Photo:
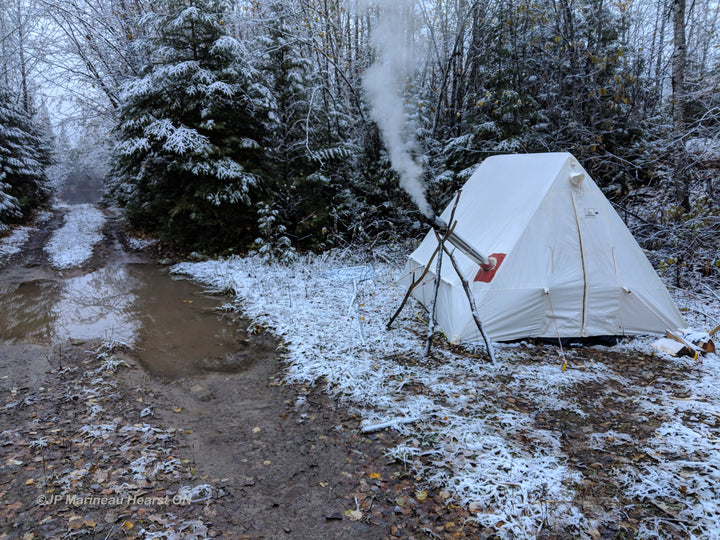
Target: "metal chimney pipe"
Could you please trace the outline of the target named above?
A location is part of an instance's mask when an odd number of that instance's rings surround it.
[[[494,269],[497,264],[497,260],[493,257],[488,257],[478,251],[457,234],[453,231],[447,236],[447,240],[457,249],[481,267],[481,269],[486,271]],[[448,225],[441,219],[438,216],[434,215],[426,219],[442,235],[446,235],[448,231]]]

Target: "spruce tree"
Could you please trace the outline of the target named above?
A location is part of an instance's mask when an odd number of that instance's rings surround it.
[[[127,218],[134,227],[156,232],[189,248],[209,250],[243,247],[253,239],[256,222],[251,206],[254,191],[263,173],[262,126],[260,119],[266,109],[267,90],[258,82],[258,73],[244,61],[245,52],[239,42],[227,34],[224,25],[225,3],[217,0],[164,0],[162,12],[167,14],[153,20],[142,45],[146,62],[140,75],[125,83],[117,133],[119,140],[114,152],[115,165],[108,183],[108,196],[125,208]]]
[[[17,223],[28,217],[32,210],[47,203],[50,195],[46,170],[52,163],[52,152],[51,141],[30,115],[6,89],[0,88],[0,230],[6,228],[8,223]]]
[[[262,52],[262,67],[270,93],[270,112],[267,127],[267,151],[272,178],[265,186],[264,194],[265,202],[259,215],[261,236],[257,240],[263,252],[275,251],[279,255],[287,255],[295,247],[317,247],[323,240],[322,234],[318,234],[327,223],[332,192],[330,181],[322,169],[322,164],[333,159],[333,151],[318,151],[322,144],[322,135],[326,130],[322,124],[328,111],[323,111],[318,96],[319,82],[314,73],[311,62],[303,55],[304,46],[297,27],[297,17],[291,5],[275,0],[268,8],[268,33],[259,39]]]

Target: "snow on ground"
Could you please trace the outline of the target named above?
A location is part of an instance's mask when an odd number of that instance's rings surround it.
[[[585,361],[564,371],[557,351],[537,356],[537,348],[522,343],[497,347],[497,364],[436,348],[432,358],[424,358],[424,313],[416,304],[408,305],[391,330],[385,328],[388,318],[401,301],[404,291],[395,286],[401,256],[375,252],[372,260],[347,251],[304,256],[290,266],[268,264],[256,257],[178,264],[172,271],[190,276],[214,288],[235,293],[239,309],[253,320],[252,327],[271,327],[287,346],[288,380],[299,382],[327,381],[327,389],[359,410],[365,428],[390,422],[406,439],[389,452],[414,468],[427,482],[447,490],[456,500],[471,509],[475,520],[498,530],[503,537],[534,537],[545,527],[583,536],[603,521],[615,521],[618,516],[584,515],[574,499],[582,475],[568,466],[558,431],[537,428],[535,417],[540,411],[569,411],[581,418],[601,406],[601,395],[596,403],[575,403],[572,390],[587,385],[622,388],[637,395],[645,412],[667,418],[643,449],[657,458],[616,471],[616,480],[640,500],[668,497],[693,490],[693,497],[683,497],[681,519],[686,521],[688,534],[719,538],[720,514],[720,430],[715,424],[720,411],[720,363],[714,354],[687,370],[687,379],[671,386],[639,386],[600,361]],[[630,435],[609,431],[589,435],[588,446],[597,447],[627,444]],[[611,350],[650,353],[648,339],[629,340]],[[521,396],[531,396],[533,406],[527,413],[501,406]],[[663,524],[655,521],[641,524],[645,535]],[[698,320],[688,316],[690,324],[709,318],[712,310],[705,310]],[[682,367],[683,360],[667,358],[669,365]],[[681,461],[670,460],[686,444]],[[695,478],[692,482],[678,483],[689,472]]]
[[[128,237],[127,242],[129,247],[134,250],[141,250],[153,245],[159,241],[156,239],[149,239],[132,237]]]
[[[52,212],[48,211],[42,211],[37,213],[31,226],[19,226],[12,229],[12,232],[0,239],[0,263],[7,257],[20,252],[32,233],[38,230],[34,225],[39,225],[49,220],[52,216]]]
[[[32,227],[20,226],[21,227],[14,228],[10,234],[0,239],[0,262],[6,257],[17,253],[21,251],[22,247],[27,241],[31,232],[37,229]]]
[[[62,227],[55,231],[45,248],[53,266],[59,269],[63,269],[78,266],[88,260],[92,255],[95,244],[102,240],[102,228],[105,222],[105,217],[102,211],[90,204],[68,205],[67,210]]]

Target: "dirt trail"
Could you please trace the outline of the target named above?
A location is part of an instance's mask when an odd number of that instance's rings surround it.
[[[273,354],[246,359],[235,373],[217,372],[175,380],[153,377],[141,368],[132,350],[98,350],[99,342],[55,343],[51,345],[0,342],[0,390],[5,408],[0,408],[0,538],[144,536],[143,531],[166,531],[168,538],[367,538],[477,536],[477,530],[471,524],[462,524],[466,514],[431,490],[415,496],[421,489],[401,465],[382,456],[393,437],[386,433],[363,436],[358,432],[359,419],[321,391],[321,380],[316,387],[284,386],[282,360]],[[109,219],[104,231],[106,240],[96,247],[93,259],[82,267],[60,275],[49,267],[42,247],[61,222],[59,211],[32,236],[23,252],[0,265],[0,284],[28,268],[40,269],[59,278],[77,276],[103,266],[125,241],[117,219]],[[68,504],[67,497],[88,493],[118,496],[125,491],[155,496],[182,492],[183,486],[211,486],[212,496],[182,506],[132,505],[129,499],[114,504]],[[42,496],[57,497],[52,505],[42,503]]]

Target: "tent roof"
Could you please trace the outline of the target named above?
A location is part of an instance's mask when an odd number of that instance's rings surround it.
[[[501,155],[486,158],[463,187],[454,219],[457,223],[454,232],[485,254],[498,253],[508,253],[515,246],[546,195],[565,166],[578,163],[569,152]],[[431,233],[411,257],[419,261],[428,260],[437,245]],[[475,264],[460,252],[454,252],[463,272],[470,272]],[[459,279],[453,272],[443,273],[443,280],[459,285]],[[440,216],[447,224],[452,210],[454,198]]]

